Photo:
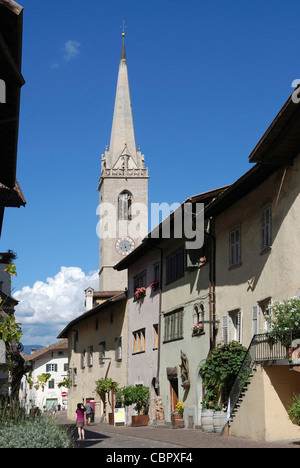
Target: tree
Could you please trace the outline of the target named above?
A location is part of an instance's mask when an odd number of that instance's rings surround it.
[[[229,395],[247,351],[248,350],[236,341],[232,341],[228,344],[222,345],[212,350],[210,355],[207,359],[205,364],[200,369],[200,374],[203,380],[203,385],[205,393],[202,403],[203,409],[213,409],[218,410],[227,405]]]
[[[2,320],[0,324],[0,339],[4,341],[6,349],[7,364],[2,367],[2,372],[10,371],[11,381],[11,398],[15,403],[19,403],[19,392],[23,375],[27,373],[30,369],[30,366],[25,361],[21,353],[24,350],[20,340],[23,334],[21,328],[21,324],[16,322],[14,314],[10,315],[6,313],[4,309],[7,298],[3,300],[0,298],[0,317]],[[17,276],[16,267],[12,260],[16,258],[16,254],[9,250],[8,252],[2,255],[2,264],[4,261],[7,265],[4,271],[9,275],[9,280],[11,285],[11,276]]]
[[[283,346],[289,346],[294,339],[300,338],[300,299],[296,297],[291,297],[281,301],[277,301],[272,304],[272,312],[268,320],[270,331],[267,332],[267,336],[271,342],[280,341]]]

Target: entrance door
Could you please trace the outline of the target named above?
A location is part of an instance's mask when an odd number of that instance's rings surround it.
[[[57,398],[52,398],[54,399],[46,399],[46,411],[50,411],[51,407],[54,406],[57,408],[58,400]]]
[[[177,378],[175,379],[170,380],[170,407],[171,413],[174,411],[176,411],[176,406],[178,402],[178,380]]]

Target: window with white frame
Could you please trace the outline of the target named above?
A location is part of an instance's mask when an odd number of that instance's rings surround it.
[[[53,363],[54,364],[47,364],[46,367],[46,372],[57,372],[58,368],[58,365]]]
[[[240,227],[236,227],[236,228],[229,232],[229,266],[231,267],[236,266],[241,264],[241,229]]]
[[[242,310],[234,310],[236,311],[229,312],[228,315],[222,317],[222,340],[224,344],[228,344],[231,341],[236,341],[241,344],[242,338]]]
[[[269,297],[261,301],[259,301],[259,307],[263,321],[262,327],[264,332],[266,332],[270,331],[271,326],[270,321],[272,317],[272,299]]]
[[[271,206],[267,206],[264,210],[261,216],[261,251],[263,251],[270,247],[272,243],[272,219]]]

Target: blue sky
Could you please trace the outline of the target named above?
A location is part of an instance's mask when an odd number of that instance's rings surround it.
[[[97,186],[100,173],[100,157],[109,143],[121,46],[121,24],[126,21],[126,49],[136,140],[145,157],[151,178],[149,182],[149,202],[182,202],[189,196],[233,182],[250,168],[248,156],[292,91],[291,83],[300,76],[297,57],[299,38],[299,4],[295,1],[283,2],[278,0],[245,2],[237,1],[167,0],[137,1],[104,0],[49,2],[23,0],[24,14],[23,45],[23,73],[26,83],[22,90],[17,176],[27,201],[26,208],[6,209],[1,240],[1,251],[11,249],[17,252],[17,276],[14,280],[15,296],[25,302],[18,315],[24,324],[24,343],[46,344],[55,340],[57,334],[69,320],[80,313],[83,306],[83,287],[96,280],[94,273],[98,268],[98,238],[96,234],[98,197]],[[69,313],[63,306],[69,298]],[[50,298],[56,294],[56,308]],[[41,305],[44,296],[47,315]]]

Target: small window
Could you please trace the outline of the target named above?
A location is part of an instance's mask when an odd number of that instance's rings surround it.
[[[153,349],[158,349],[158,342],[159,338],[158,331],[158,324],[154,324],[153,327],[154,336]]]
[[[48,382],[48,389],[54,389],[55,387],[55,383],[54,379],[50,380]]]
[[[261,218],[261,251],[263,251],[267,249],[271,246],[272,240],[272,228],[271,224],[272,219],[271,212],[271,206],[268,206],[263,212]]]
[[[182,248],[174,252],[166,258],[166,282],[167,284],[172,282],[181,277],[184,275],[184,249]]]
[[[46,372],[57,372],[58,368],[57,364],[47,364],[46,367]]]
[[[241,343],[242,339],[242,310],[237,310],[228,313],[228,315],[222,317],[222,340],[224,344],[229,344],[229,342],[233,340]]]
[[[88,366],[91,367],[93,366],[93,348],[94,347],[90,346],[88,348]]]
[[[122,360],[122,338],[119,336],[115,338],[115,359],[118,363],[119,362]]]
[[[85,368],[86,362],[86,352],[84,349],[81,354],[81,367],[82,369]]]
[[[64,372],[68,372],[69,367],[68,364],[69,363],[64,363]]]
[[[205,312],[203,303],[198,303],[194,305],[193,322],[193,326],[196,325],[201,325],[201,327],[200,332],[204,332],[204,320]]]
[[[236,266],[241,264],[241,229],[242,228],[238,227],[236,228],[230,232],[229,237],[229,266],[231,267]]]
[[[78,382],[77,369],[78,368],[73,368],[73,386],[77,386]]]
[[[125,220],[130,221],[132,218],[132,209],[131,211],[132,203],[132,196],[129,192],[125,191],[123,191],[123,192],[119,194],[118,200],[119,210],[119,220]]]
[[[142,329],[135,332],[133,332],[133,354],[138,353],[145,352],[145,329]]]
[[[99,362],[100,364],[104,364],[106,348],[106,344],[105,342],[101,342],[100,344],[99,342]]]
[[[165,342],[183,338],[183,309],[179,309],[179,310],[173,312],[165,315],[164,318],[164,340]]]
[[[133,280],[134,282],[134,289],[133,294],[136,292],[137,288],[146,287],[146,271],[143,272],[135,276]],[[134,295],[134,299],[136,299],[135,297]]]

